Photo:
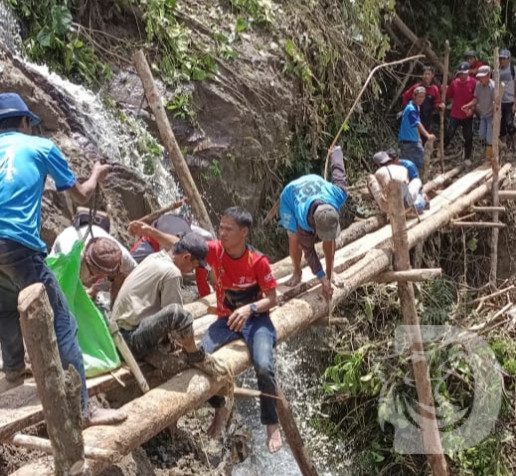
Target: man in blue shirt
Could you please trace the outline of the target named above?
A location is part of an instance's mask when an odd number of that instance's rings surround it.
[[[332,296],[331,276],[335,249],[335,240],[340,233],[339,212],[347,199],[346,184],[346,177],[341,147],[337,147],[331,153],[332,182],[328,182],[318,175],[312,174],[303,176],[289,183],[281,193],[279,210],[280,218],[280,224],[287,230],[289,241],[289,254],[292,260],[293,268],[293,275],[286,284],[290,286],[296,286],[301,280],[301,259],[303,251],[306,260],[312,271],[321,282],[323,295],[328,301]],[[323,241],[323,249],[326,265],[326,273],[324,272],[315,248],[315,244],[318,238]]]
[[[424,86],[415,88],[412,100],[408,103],[403,112],[401,125],[399,133],[399,138],[401,155],[401,159],[411,160],[420,171],[423,166],[424,156],[424,150],[421,139],[421,135],[428,140],[435,140],[435,135],[428,132],[421,122],[420,113],[419,109],[426,97],[426,90]]]
[[[17,307],[19,291],[30,285],[39,282],[44,283],[54,315],[54,325],[59,352],[64,368],[73,365],[80,375],[82,382],[81,397],[86,424],[107,424],[121,422],[125,417],[122,412],[89,407],[83,359],[76,336],[77,326],[55,277],[44,262],[47,249],[40,236],[41,218],[41,204],[46,178],[50,175],[59,191],[69,191],[72,198],[83,205],[89,200],[98,184],[104,180],[109,171],[109,166],[95,163],[90,178],[82,183],[78,182],[60,150],[50,140],[30,135],[32,126],[40,122],[39,118],[30,111],[19,95],[12,93],[0,94],[0,339],[5,377],[8,388],[23,383],[25,371],[24,348]]]

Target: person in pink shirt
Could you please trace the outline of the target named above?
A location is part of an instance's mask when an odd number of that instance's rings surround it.
[[[476,85],[476,79],[469,75],[470,65],[465,62],[460,65],[455,78],[450,84],[447,89],[446,96],[446,100],[451,100],[452,104],[449,123],[445,139],[445,146],[449,145],[459,127],[462,129],[462,133],[464,140],[465,160],[471,160],[473,141],[473,110],[462,110],[463,106],[467,104],[474,99],[474,93]]]

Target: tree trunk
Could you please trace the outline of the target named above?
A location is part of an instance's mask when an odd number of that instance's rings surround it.
[[[434,475],[448,475],[446,460],[442,448],[436,417],[429,372],[424,352],[423,342],[416,308],[414,290],[411,282],[398,282],[398,290],[404,322],[406,326],[410,326],[410,335],[411,341],[410,350],[419,404],[420,426],[422,433],[425,451]],[[409,244],[407,235],[405,215],[399,211],[403,209],[403,201],[400,183],[392,181],[389,186],[388,194],[389,204],[389,214],[392,230],[394,253],[394,267],[396,271],[403,271],[410,270]]]
[[[66,475],[71,473],[72,468],[83,468],[85,463],[80,400],[80,379],[78,373],[71,365],[68,370],[66,379],[60,359],[53,324],[54,320],[53,313],[43,284],[37,283],[22,290],[19,295],[18,304],[20,315],[20,322],[26,347],[31,361],[32,369],[47,426],[49,436],[53,450],[56,475]],[[74,474],[85,474],[81,471]]]
[[[194,213],[201,226],[215,235],[214,229],[203,201],[176,140],[160,96],[153,78],[152,73],[142,50],[138,50],[133,56],[133,63],[142,83],[148,103],[155,117],[158,128],[164,145],[169,155],[181,185],[192,207]]]

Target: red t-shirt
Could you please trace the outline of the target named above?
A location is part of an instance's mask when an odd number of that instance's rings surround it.
[[[412,98],[414,91],[417,87],[421,86],[425,87],[426,91],[426,95],[434,99],[432,105],[435,111],[438,105],[442,102],[441,100],[440,87],[433,83],[426,87],[422,82],[418,82],[413,85],[403,93],[402,98],[402,106],[405,107]]]
[[[474,92],[477,80],[472,77],[468,76],[464,82],[459,78],[454,79],[447,88],[446,97],[448,99],[453,99],[450,116],[455,119],[465,119],[472,116],[467,114],[460,108],[464,105],[470,102],[474,97]]]
[[[273,274],[267,257],[259,252],[250,247],[248,247],[242,256],[235,259],[229,256],[225,251],[221,242],[217,240],[208,241],[209,250],[206,260],[213,270],[215,277],[215,286],[217,301],[217,313],[219,317],[227,317],[233,312],[224,306],[224,296],[226,290],[243,290],[258,285],[262,293],[276,288],[277,284]]]

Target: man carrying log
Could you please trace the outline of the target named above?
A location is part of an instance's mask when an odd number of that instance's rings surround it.
[[[398,138],[400,143],[401,157],[404,160],[409,160],[413,162],[420,171],[422,169],[424,160],[424,149],[422,143],[422,137],[428,140],[435,140],[435,135],[430,133],[422,123],[420,113],[420,108],[426,97],[426,88],[423,86],[419,86],[414,89],[412,98],[403,111],[401,125]]]
[[[190,232],[177,241],[171,251],[164,250],[152,254],[142,261],[125,281],[114,304],[111,318],[116,321],[126,342],[136,358],[141,359],[148,357],[158,349],[166,349],[170,347],[170,337],[178,340],[186,355],[187,363],[196,364],[205,360],[205,352],[197,347],[194,340],[192,315],[182,307],[183,303],[181,288],[182,273],[190,273],[199,266],[206,267],[205,259],[208,252],[208,246],[203,238],[195,233]]]
[[[90,297],[94,298],[103,282],[107,280],[110,284],[111,306],[114,302],[119,290],[125,279],[137,265],[130,253],[121,243],[109,234],[109,218],[103,212],[97,212],[99,225],[88,225],[89,210],[80,206],[73,221],[74,225],[66,228],[58,235],[51,249],[50,256],[69,253],[76,242],[84,240],[84,249],[82,253],[80,274],[81,280]]]
[[[438,110],[444,108],[444,104],[442,100],[439,86],[434,83],[435,72],[432,66],[424,66],[423,73],[420,82],[414,84],[403,93],[402,98],[402,104],[405,108],[411,99],[412,99],[414,91],[417,87],[425,87],[426,95],[424,100],[420,107],[420,112],[421,122],[427,131],[431,132],[433,128],[434,113]],[[423,135],[422,140],[423,146],[427,138]]]
[[[489,160],[493,157],[492,141],[494,102],[494,94],[495,86],[494,81],[490,78],[491,70],[489,66],[481,66],[476,75],[478,81],[474,91],[474,98],[462,107],[463,112],[470,114],[474,109],[480,118],[479,135],[485,146],[485,158]]]
[[[291,258],[293,267],[293,276],[287,281],[286,286],[295,286],[300,283],[302,275],[301,262],[302,252],[313,273],[321,282],[323,296],[330,301],[333,292],[331,282],[336,239],[340,232],[339,213],[347,198],[347,183],[342,151],[340,147],[336,147],[331,153],[332,184],[318,175],[312,174],[303,176],[287,184],[281,194],[279,207],[280,223],[287,231],[289,243],[289,254]],[[326,274],[315,249],[315,244],[318,239],[322,240],[326,267]]]
[[[471,160],[473,144],[473,111],[470,109],[464,111],[463,106],[471,102],[474,98],[474,93],[476,85],[476,79],[468,75],[470,64],[464,61],[459,67],[455,78],[448,87],[446,93],[446,100],[452,100],[449,124],[445,138],[445,147],[449,146],[458,128],[461,128],[464,141],[464,145],[465,161]]]
[[[276,304],[276,281],[273,277],[268,258],[247,245],[247,240],[252,224],[252,217],[250,213],[238,207],[231,207],[224,212],[219,225],[219,240],[208,242],[208,253],[206,260],[213,270],[216,282],[217,312],[219,318],[209,328],[203,338],[202,345],[206,353],[212,353],[226,344],[242,338],[247,345],[257,377],[258,387],[263,394],[276,395],[276,381],[274,367],[274,348],[276,344],[276,331],[270,318],[269,312]],[[275,399],[263,395],[260,399],[262,425],[266,425],[268,449],[272,454],[281,448],[282,442],[278,424]],[[214,419],[208,431],[209,436],[215,437],[219,435],[228,417],[228,411],[225,407],[224,397],[214,396],[209,401],[215,408]]]
[[[123,421],[126,415],[118,411],[89,407],[83,358],[77,339],[77,325],[56,279],[45,263],[46,247],[40,236],[42,196],[47,175],[52,177],[59,191],[69,191],[74,200],[83,204],[90,199],[98,183],[102,183],[109,172],[109,166],[95,163],[90,178],[83,183],[79,183],[60,150],[49,140],[30,135],[32,126],[40,122],[39,118],[31,112],[19,95],[12,93],[0,94],[0,197],[0,338],[6,381],[12,386],[23,384],[25,371],[24,348],[17,307],[18,295],[21,290],[32,284],[40,282],[44,284],[54,315],[54,325],[60,357],[65,369],[72,364],[82,379],[81,398],[85,424],[111,424]]]
[[[422,182],[420,178],[416,167],[411,161],[405,160],[400,160],[394,150],[377,152],[373,157],[373,161],[380,168],[373,174],[369,175],[367,184],[372,195],[382,212],[388,213],[388,198],[386,194],[389,183],[393,180],[403,184],[402,188],[405,207],[409,209],[414,210],[419,214],[429,207],[429,203],[428,198],[422,189]]]

